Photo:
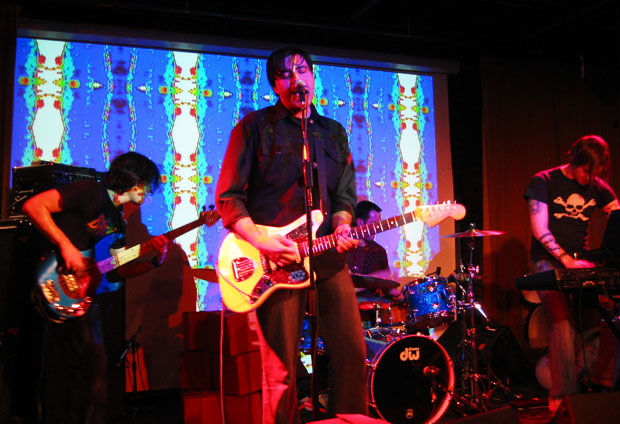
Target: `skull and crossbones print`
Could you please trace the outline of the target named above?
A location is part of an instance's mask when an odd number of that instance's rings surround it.
[[[559,219],[565,217],[576,219],[580,219],[587,222],[589,218],[582,213],[589,207],[596,206],[596,201],[592,198],[586,203],[584,198],[580,195],[576,193],[572,193],[565,201],[559,196],[554,199],[554,203],[558,204],[564,207],[565,211],[564,213],[554,213],[555,218]]]

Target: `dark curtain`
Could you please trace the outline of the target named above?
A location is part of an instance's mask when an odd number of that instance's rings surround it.
[[[0,175],[0,181],[2,189],[1,209],[0,218],[5,218],[7,215],[7,205],[9,189],[10,145],[12,126],[12,115],[14,72],[14,63],[16,43],[16,33],[17,19],[19,12],[19,6],[12,4],[0,3],[0,72],[2,76],[0,80],[0,145],[2,157],[2,165]]]
[[[576,57],[574,63],[546,63],[542,61],[483,59],[481,68],[483,116],[482,120],[483,146],[483,199],[484,229],[507,231],[505,235],[484,238],[483,285],[483,305],[489,316],[511,328],[519,341],[524,345],[524,319],[528,311],[520,293],[515,287],[515,278],[529,272],[529,250],[531,234],[526,201],[521,197],[532,175],[541,170],[565,163],[565,153],[573,142],[585,134],[601,135],[609,144],[613,161],[616,165],[609,182],[616,193],[620,193],[620,177],[619,86],[620,73],[617,67],[600,65],[592,66]],[[593,243],[600,239],[598,232],[604,223],[597,220]]]

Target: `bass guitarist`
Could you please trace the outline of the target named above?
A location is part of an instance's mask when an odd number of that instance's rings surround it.
[[[337,236],[337,248],[315,258],[319,335],[324,339],[330,367],[329,375],[328,412],[332,418],[336,414],[367,414],[367,399],[365,368],[365,346],[354,287],[342,253],[355,247],[359,243],[348,235],[356,200],[355,177],[346,132],[338,122],[318,114],[312,103],[314,92],[313,62],[307,53],[298,48],[286,47],[272,53],[267,62],[267,73],[271,86],[279,98],[277,105],[248,113],[232,131],[218,181],[216,203],[224,225],[253,246],[279,267],[297,261],[299,255],[294,243],[281,235],[261,232],[255,225],[282,227],[305,214],[304,196],[302,118],[305,112],[307,119],[307,134],[311,157],[317,164],[314,173],[314,209],[321,209],[326,218],[317,232],[318,237],[334,232]],[[261,353],[263,369],[263,423],[299,423],[299,416],[296,389],[296,371],[299,359],[299,340],[308,297],[308,288],[292,290],[284,288],[273,292],[256,310],[261,331]]]
[[[60,264],[59,273],[72,276],[79,286],[80,295],[93,294],[97,288],[88,284],[94,280],[89,274],[87,261],[82,253],[91,249],[104,238],[119,236],[111,247],[121,249],[123,245],[124,222],[122,216],[122,205],[129,202],[141,205],[147,195],[158,186],[160,174],[156,165],[143,155],[133,152],[128,152],[115,158],[100,182],[84,180],[39,193],[25,202],[22,209],[37,229],[52,243]],[[47,321],[45,333],[41,389],[42,413],[42,423],[69,423],[106,422],[106,354],[102,339],[102,325],[96,300],[88,313],[60,323]],[[158,252],[153,261],[135,261],[117,269],[115,279],[132,277],[156,267],[164,257],[168,244],[168,238],[159,235],[149,242]]]

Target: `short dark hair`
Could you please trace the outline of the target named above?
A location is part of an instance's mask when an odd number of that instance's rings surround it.
[[[143,184],[148,184],[152,192],[158,187],[161,177],[160,173],[155,163],[143,155],[136,152],[127,152],[116,157],[112,162],[108,171],[103,175],[102,180],[103,184],[109,189],[117,193],[124,193],[136,185]]]
[[[277,73],[283,70],[285,65],[285,59],[288,57],[292,57],[298,55],[304,58],[311,71],[313,72],[313,62],[309,54],[300,48],[290,46],[286,46],[278,49],[271,53],[267,61],[267,73],[269,82],[272,87],[274,87]]]
[[[383,210],[379,206],[372,202],[367,200],[363,200],[358,203],[355,208],[355,217],[365,221],[367,220],[371,211],[373,210],[379,213]]]
[[[592,176],[597,176],[602,178],[606,177],[611,165],[609,147],[602,137],[595,135],[586,135],[577,140],[571,147],[567,153],[569,164],[575,167],[582,166],[591,166],[590,172]]]

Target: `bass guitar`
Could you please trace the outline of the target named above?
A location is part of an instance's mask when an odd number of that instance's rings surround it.
[[[109,238],[115,233],[101,240],[93,249],[81,251],[87,262],[87,271],[82,275],[76,275],[62,270],[62,258],[58,252],[51,251],[44,255],[38,265],[36,273],[37,279],[35,290],[42,311],[47,318],[55,322],[62,322],[68,319],[85,315],[90,308],[94,295],[100,292],[99,288],[105,283],[112,286],[118,283],[108,283],[105,279],[105,274],[130,262],[155,249],[149,241],[122,250],[106,259],[97,261],[97,257],[104,256],[98,253],[105,250],[105,256],[110,255],[109,246]],[[202,211],[197,220],[163,234],[170,242],[185,233],[202,225],[213,226],[220,217],[216,210]]]
[[[309,257],[308,235],[305,215],[282,227],[256,226],[266,235],[281,235],[294,241],[297,245],[299,261],[280,268],[248,242],[232,232],[226,236],[220,248],[216,268],[220,281],[220,288],[223,301],[228,308],[236,312],[247,312],[260,306],[273,291],[281,288],[296,289],[309,287]],[[460,204],[443,203],[445,204],[419,206],[414,211],[373,223],[351,228],[350,238],[359,239],[408,224],[420,220],[432,227],[449,217],[460,221],[465,215],[466,211],[464,206]],[[313,239],[312,249],[314,256],[337,246],[337,237],[333,234]],[[312,213],[313,237],[323,220],[322,213],[316,209]]]

